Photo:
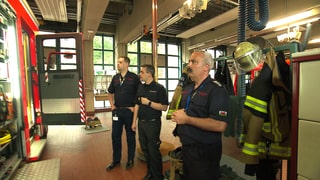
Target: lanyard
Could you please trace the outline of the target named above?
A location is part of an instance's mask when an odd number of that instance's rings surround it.
[[[192,89],[189,90],[188,96],[185,108],[186,112],[187,111],[190,105],[191,100],[196,94],[196,93],[202,89],[204,89],[202,88],[206,85],[205,84],[204,82],[199,88],[195,89],[193,93],[192,94]]]
[[[121,74],[119,77],[120,85],[121,87],[125,79],[125,77],[122,77]]]

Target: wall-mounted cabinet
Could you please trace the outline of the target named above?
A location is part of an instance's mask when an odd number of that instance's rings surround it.
[[[320,86],[317,79],[319,75],[320,61],[320,48],[309,50],[302,52],[295,53],[292,55],[293,59],[293,85],[292,130],[292,151],[293,149],[291,168],[292,174],[290,179],[296,180],[305,179],[307,180],[320,179],[320,173],[318,169],[320,158],[320,146],[318,142],[318,139],[320,135],[320,115],[319,108],[320,94],[319,96]]]

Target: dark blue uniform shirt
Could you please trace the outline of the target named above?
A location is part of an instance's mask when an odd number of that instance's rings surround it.
[[[145,97],[149,99],[151,101],[156,103],[160,103],[164,105],[168,105],[168,99],[167,95],[166,90],[162,85],[154,81],[152,81],[149,85],[145,84],[141,84],[139,87],[137,94],[137,102],[135,102],[139,105],[138,118],[140,119],[147,120],[156,119],[160,119],[162,114],[162,111],[156,110],[152,108],[147,105],[142,105],[140,101],[139,102],[139,97]]]
[[[186,112],[188,116],[203,118],[207,118],[209,117],[214,119],[220,121],[228,122],[230,116],[228,116],[229,104],[229,95],[226,89],[214,81],[209,75],[196,90],[194,87],[194,83],[189,84],[188,86],[183,89],[182,95],[180,103],[179,108],[185,108]],[[199,143],[208,144],[212,144],[221,141],[221,132],[215,132],[203,130],[191,125],[178,125],[177,133],[181,140],[182,144],[195,144]]]
[[[113,76],[112,80],[108,89],[108,92],[114,94],[114,98],[115,106],[118,107],[132,107],[134,106],[137,89],[139,85],[140,83],[141,85],[140,79],[137,75],[133,73],[128,71],[124,77],[122,77],[120,73],[119,73],[114,76]]]

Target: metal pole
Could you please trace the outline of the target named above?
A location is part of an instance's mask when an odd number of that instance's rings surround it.
[[[157,0],[152,0],[152,49],[153,59],[153,63],[155,70],[155,81],[159,80],[158,79],[158,66],[157,62],[158,58],[157,53],[157,35],[158,37],[157,30]]]

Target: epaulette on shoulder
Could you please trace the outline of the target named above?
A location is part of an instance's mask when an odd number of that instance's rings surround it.
[[[216,80],[215,80],[210,81],[214,84],[215,84],[220,87],[222,87],[222,84]]]

